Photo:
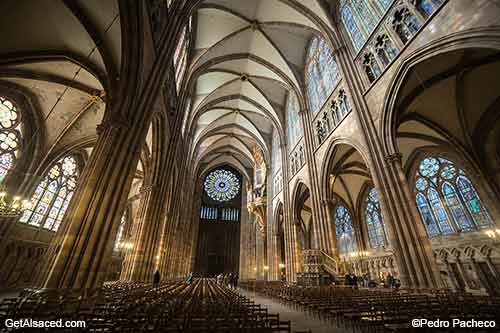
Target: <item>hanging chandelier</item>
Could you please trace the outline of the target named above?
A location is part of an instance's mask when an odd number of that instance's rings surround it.
[[[17,217],[21,215],[23,211],[30,208],[30,204],[29,200],[24,200],[18,196],[14,196],[12,197],[4,191],[0,191],[0,217],[8,218]]]

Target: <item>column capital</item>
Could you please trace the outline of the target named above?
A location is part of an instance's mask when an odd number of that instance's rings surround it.
[[[389,154],[384,157],[384,158],[387,162],[394,163],[396,162],[401,163],[402,161],[402,154],[400,153],[392,153],[394,154]]]
[[[108,119],[104,120],[101,124],[97,125],[96,129],[97,135],[101,134],[105,131],[109,129],[121,129],[119,128],[130,129],[131,125],[129,121],[123,114],[119,113],[113,113]]]
[[[337,199],[335,198],[326,198],[328,199],[323,199],[321,200],[321,204],[324,206],[328,206],[332,205],[332,206],[336,204],[337,203]]]

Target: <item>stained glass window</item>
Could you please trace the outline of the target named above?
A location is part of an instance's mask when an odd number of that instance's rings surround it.
[[[74,157],[70,155],[61,159],[52,167],[44,178],[38,185],[33,194],[31,200],[31,208],[24,211],[19,222],[35,226],[41,226],[45,229],[53,231],[57,231],[66,211],[74,191],[79,173],[78,166]]]
[[[335,213],[336,237],[338,246],[339,254],[346,254],[357,250],[357,246],[351,216],[347,209],[344,205],[341,204],[336,206]]]
[[[22,137],[21,126],[21,115],[16,108],[13,102],[5,98],[0,96],[0,184],[13,167],[18,156]]]
[[[240,188],[240,183],[238,179],[235,174],[228,170],[219,169],[212,172],[205,178],[204,187],[206,192],[209,197],[216,201],[221,202],[228,201],[236,197],[239,192]]]
[[[340,19],[351,41],[355,51],[359,51],[380,21],[383,15],[395,0],[377,0],[373,2],[368,0],[342,0],[340,3]]]
[[[380,204],[376,190],[373,187],[368,193],[366,200],[365,217],[365,222],[367,226],[370,244],[372,248],[378,248],[385,247],[387,243],[381,211]]]
[[[430,237],[449,234],[459,231],[463,232],[490,225],[492,221],[475,188],[463,170],[459,168],[452,162],[446,159],[439,157],[430,157],[422,160],[416,173],[416,179],[415,186],[417,207],[419,211],[423,222]]]
[[[320,36],[315,36],[311,42],[308,52],[308,56],[306,66],[306,78],[308,98],[310,110],[313,112],[319,111],[330,96],[341,77],[338,66],[333,56],[333,52],[324,38]]]
[[[288,141],[288,147],[290,151],[293,149],[303,135],[302,125],[299,114],[300,107],[296,95],[292,92],[290,92],[287,99],[287,104],[286,108],[287,116]]]
[[[117,233],[114,246],[114,251],[117,252],[120,250],[121,244],[123,237],[124,230],[127,219],[126,218],[126,213],[125,213],[121,216],[120,223]]]
[[[189,23],[183,29],[179,40],[176,48],[174,52],[174,64],[176,85],[177,91],[179,91],[183,76],[187,69],[188,57],[189,41],[192,24],[192,18],[190,18]]]
[[[273,128],[272,147],[272,165],[273,175],[275,175],[281,168],[282,161],[281,156],[281,151],[280,140],[279,135],[276,129]]]

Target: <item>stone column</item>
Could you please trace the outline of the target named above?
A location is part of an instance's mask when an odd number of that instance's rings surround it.
[[[139,157],[139,153],[145,141],[153,110],[153,106],[157,98],[162,84],[167,78],[173,54],[175,48],[166,48],[159,50],[155,64],[144,81],[139,79],[144,75],[143,60],[143,39],[142,28],[146,23],[143,2],[123,1],[120,6],[124,13],[121,17],[122,25],[129,28],[122,58],[122,71],[118,84],[117,95],[110,98],[102,125],[98,129],[98,140],[83,172],[63,222],[66,226],[56,237],[54,250],[48,261],[47,277],[43,285],[48,288],[93,288],[101,285],[105,277],[111,257],[113,244]],[[182,27],[181,23],[187,20],[187,15],[173,15],[162,35],[162,45],[173,45]]]
[[[344,37],[336,30],[329,36],[333,42],[337,62],[342,70],[345,84],[354,108],[350,116],[357,122],[364,135],[361,139],[368,149],[371,158],[368,162],[376,189],[380,198],[381,206],[390,244],[393,249],[403,287],[441,287],[438,269],[426,234],[402,169],[400,155],[385,151],[378,134],[376,125],[369,112],[369,108],[363,95],[364,91],[359,71],[354,62],[345,44]]]
[[[314,135],[311,126],[310,111],[305,103],[304,108],[299,112],[301,119],[304,132],[304,143],[306,154],[306,162],[308,166],[308,170],[310,182],[310,191],[312,207],[313,228],[312,233],[312,247],[316,248],[331,254],[333,251],[331,236],[331,227],[328,222],[325,207],[321,203],[321,190],[320,192],[321,181],[328,181],[326,180],[321,180],[318,174],[316,161],[314,153],[315,149],[314,140]]]

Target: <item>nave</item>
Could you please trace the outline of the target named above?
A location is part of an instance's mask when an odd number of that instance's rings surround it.
[[[29,318],[36,320],[84,320],[88,332],[95,332],[226,332],[291,332],[290,321],[281,321],[279,314],[269,313],[266,308],[222,284],[218,284],[215,279],[195,279],[192,284],[181,282],[172,282],[154,286],[137,283],[110,283],[97,290],[89,290],[27,291],[15,298],[4,298],[0,304],[0,319],[3,324],[7,318],[15,320]],[[56,331],[74,332],[74,329]]]

